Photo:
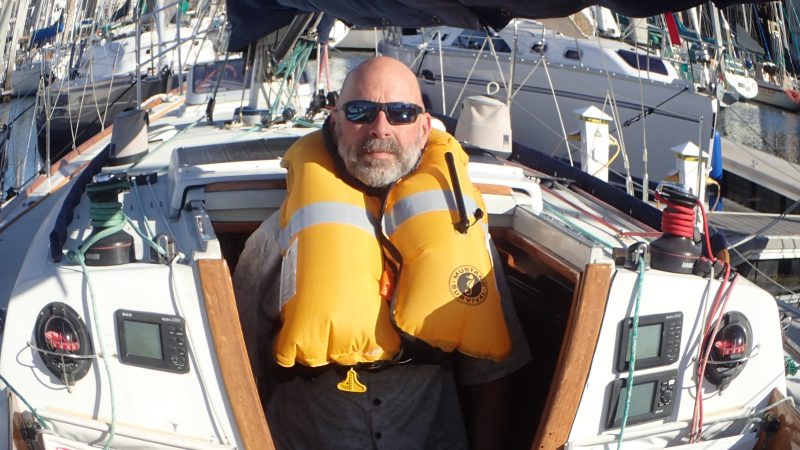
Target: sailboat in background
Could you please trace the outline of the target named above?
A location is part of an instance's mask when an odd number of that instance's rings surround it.
[[[167,18],[164,11],[182,2],[168,3],[157,1],[153,10],[132,13],[147,19],[137,28],[129,18],[122,16],[114,19],[119,21],[107,35],[102,30],[85,37],[75,59],[77,63],[69,71],[69,77],[51,84],[45,91],[37,116],[39,156],[46,161],[56,161],[110,124],[114,116],[125,109],[137,107],[144,100],[175,86],[190,63],[213,61],[217,52],[207,33],[218,32],[210,29],[209,10],[186,16],[180,12]]]
[[[716,93],[722,108],[736,102],[750,100],[758,94],[758,85],[735,51],[729,24],[713,4],[709,4],[708,8],[696,7],[683,12],[674,14],[667,21],[674,19],[677,26],[679,37],[685,42],[687,55],[692,69],[692,78],[703,85],[705,90]]]
[[[17,2],[5,1],[0,10],[0,43],[4,44],[0,50],[0,67],[2,67],[2,85],[3,95],[11,95],[17,97],[30,95],[38,92],[40,80],[44,79],[48,80],[50,71],[48,60],[37,57],[36,52],[21,52],[21,39],[27,30],[28,21],[33,19],[29,6],[30,0],[24,0]]]
[[[716,112],[715,103],[709,95],[698,92],[690,82],[683,80],[672,65],[655,54],[619,41],[591,35],[598,34],[574,19],[548,20],[544,23],[520,19],[511,22],[496,34],[449,27],[429,27],[415,35],[407,33],[383,41],[379,47],[381,53],[405,61],[419,77],[427,108],[437,113],[459,118],[461,100],[472,95],[487,95],[509,105],[512,120],[513,140],[540,151],[569,161],[580,159],[577,149],[578,137],[572,136],[580,127],[581,119],[575,111],[592,105],[604,113],[611,123],[612,137],[618,144],[618,157],[609,162],[609,167],[618,174],[617,181],[630,177],[639,180],[663,181],[674,169],[675,154],[670,148],[693,141],[705,152],[710,151]],[[549,29],[554,26],[568,35]]]
[[[736,43],[741,46],[753,68],[758,87],[758,94],[752,100],[794,112],[800,111],[800,84],[795,76],[788,71],[786,61],[794,65],[786,36],[785,17],[782,3],[769,3],[760,6],[753,3],[749,9],[733,9],[733,12],[740,12],[737,18],[736,31]],[[760,37],[760,44],[753,37]]]

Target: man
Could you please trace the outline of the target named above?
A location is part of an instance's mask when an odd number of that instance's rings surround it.
[[[471,226],[455,234],[457,240],[474,238],[475,260],[452,271],[454,296],[435,294],[415,273],[436,271],[440,255],[458,254],[461,244],[442,252],[434,238],[431,260],[415,259],[421,253],[396,236],[404,232],[405,223],[396,218],[391,205],[407,204],[420,185],[431,182],[449,186],[439,152],[463,153],[448,134],[431,131],[430,114],[423,112],[421,95],[415,76],[404,64],[383,56],[363,62],[345,80],[337,105],[323,130],[300,140],[286,155],[288,197],[281,210],[266,221],[247,242],[233,279],[254,372],[262,376],[268,421],[277,447],[291,449],[385,448],[408,449],[468,448],[468,441],[454,376],[467,391],[469,405],[484,414],[469,431],[472,448],[502,448],[505,377],[530,359],[500,268],[491,266],[480,214],[471,216]],[[454,338],[447,322],[470,321],[474,310],[491,319]],[[449,209],[436,223],[452,230]],[[453,166],[465,177],[466,156]],[[460,269],[488,263],[488,270]],[[422,320],[415,319],[414,310],[422,308]],[[481,198],[464,197],[480,206]]]

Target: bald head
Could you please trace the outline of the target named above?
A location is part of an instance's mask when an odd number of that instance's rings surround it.
[[[408,114],[409,120],[389,120],[387,106],[391,105],[408,109],[407,102],[422,106],[422,96],[415,75],[400,61],[386,57],[378,57],[363,62],[350,73],[343,84],[336,108],[329,118],[332,134],[338,150],[348,172],[359,181],[370,187],[385,187],[412,171],[416,166],[429,135],[430,127],[430,116],[427,112]],[[348,119],[344,111],[348,102],[358,102],[372,108],[372,114]]]
[[[411,102],[422,106],[422,98],[419,86],[415,75],[405,64],[393,58],[383,56],[365,60],[347,75],[340,93],[339,102],[343,104],[349,101],[366,98],[367,94],[374,95],[381,95],[384,102],[399,101]]]

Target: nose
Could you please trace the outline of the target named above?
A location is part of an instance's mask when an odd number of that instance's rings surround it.
[[[370,124],[369,129],[370,135],[374,137],[380,138],[384,138],[390,136],[391,134],[392,125],[388,122],[388,118],[384,111],[379,111],[374,121]]]

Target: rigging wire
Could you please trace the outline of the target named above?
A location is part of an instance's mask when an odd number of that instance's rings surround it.
[[[442,114],[447,110],[446,106],[445,89],[445,79],[443,59],[442,42],[441,32],[437,31],[436,35],[437,37],[438,49],[441,80],[440,87],[441,85],[442,109]],[[491,41],[490,44],[491,47]]]
[[[777,224],[787,216],[790,213],[800,205],[800,199],[798,199],[782,213],[774,218],[774,219],[759,229],[748,236],[740,240],[733,244],[728,247],[730,249],[736,248],[757,237],[770,228]]]
[[[765,279],[783,290],[794,298],[800,299],[800,291],[795,291],[787,287],[775,280],[773,278],[762,271],[755,265],[744,256],[738,249],[734,248],[729,248],[735,253],[742,259],[742,261],[755,271]]]
[[[608,86],[606,93],[606,98],[610,100],[611,113],[615,124],[621,123],[621,119],[615,93],[613,89],[613,85],[605,56],[605,52],[601,51],[601,61]],[[620,146],[620,150],[623,156],[623,162],[626,172],[625,178],[626,184],[626,191],[630,196],[634,196],[634,183],[630,171],[630,164],[623,133],[619,132],[619,127],[616,124],[614,129],[609,129],[609,137],[611,132],[617,131],[618,135],[618,142]],[[603,50],[602,41],[598,38],[598,46]]]
[[[563,119],[558,102],[558,99],[555,93],[553,82],[548,69],[548,65],[546,60],[543,65],[550,90],[553,97],[554,104],[556,109],[556,114],[559,119],[559,122],[561,127],[562,135],[566,148],[570,166],[574,167],[575,165],[571,152],[567,135]],[[546,57],[542,54],[541,58],[543,59]],[[544,30],[543,32],[543,41],[544,39]]]
[[[647,129],[646,125],[647,121],[647,117],[645,114],[645,103],[642,79],[642,73],[639,55],[638,44],[638,40],[633,39],[636,58],[637,77],[640,91],[640,107],[642,119],[642,131],[643,135],[642,158],[643,166],[642,181],[642,186],[649,186],[648,160],[647,137]],[[647,202],[648,198],[648,194],[646,189],[642,189],[642,201]],[[647,68],[648,79],[649,77],[649,64],[650,60],[649,51],[645,55],[648,67]]]
[[[488,32],[483,41],[480,49],[476,55],[471,68],[467,75],[467,76],[457,97],[449,114],[449,116],[453,116],[467,87],[476,67],[476,66],[482,55],[488,40],[490,39]],[[441,82],[444,83],[444,75],[442,72]]]

